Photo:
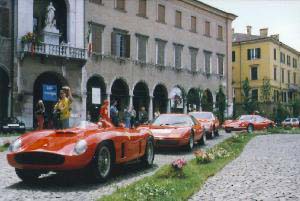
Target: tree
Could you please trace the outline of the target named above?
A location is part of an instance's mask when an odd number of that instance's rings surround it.
[[[203,93],[201,100],[201,106],[203,111],[213,111],[213,99],[210,91],[209,90],[205,90]]]
[[[271,94],[271,89],[270,80],[266,78],[264,78],[263,81],[262,89],[261,91],[262,99],[264,103],[268,103],[270,102]]]
[[[217,114],[218,117],[221,122],[225,121],[224,120],[224,114],[226,107],[226,97],[223,91],[222,86],[219,86],[219,90],[217,94],[216,100]]]
[[[250,94],[251,89],[250,87],[248,78],[245,78],[247,79],[242,82],[243,96],[243,108],[248,114],[253,112],[258,109],[257,105],[257,102],[254,100],[252,98]]]
[[[300,115],[300,99],[298,98],[292,103],[293,111],[293,116],[297,117],[298,116]]]

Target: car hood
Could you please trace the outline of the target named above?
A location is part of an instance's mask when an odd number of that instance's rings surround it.
[[[229,125],[235,125],[243,123],[247,123],[245,121],[235,120],[228,120],[224,122],[224,125],[228,126]]]
[[[155,138],[174,138],[183,137],[186,133],[187,135],[188,131],[192,128],[186,126],[182,127],[164,126],[149,126],[148,128],[151,132]]]
[[[61,154],[72,154],[75,145],[79,140],[84,139],[86,138],[89,132],[86,130],[79,129],[73,128],[74,129],[58,130],[53,131],[45,130],[46,131],[33,132],[25,135],[19,138],[22,140],[22,146],[20,151],[27,152],[36,151],[40,151],[51,152]]]

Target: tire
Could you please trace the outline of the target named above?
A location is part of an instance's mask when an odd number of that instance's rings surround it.
[[[206,143],[206,134],[204,133],[201,138],[200,140],[200,144],[203,145],[207,144]]]
[[[149,167],[153,165],[153,163],[155,155],[154,145],[154,141],[152,137],[148,137],[146,147],[144,156],[141,158],[142,164],[147,167]]]
[[[227,133],[231,133],[231,130],[229,129],[225,129],[226,134]]]
[[[33,170],[17,169],[16,167],[15,171],[18,177],[23,181],[27,183],[32,183],[37,182],[42,173],[39,171]]]
[[[113,167],[114,161],[113,153],[113,149],[108,142],[103,142],[98,147],[95,153],[94,160],[93,160],[91,168],[92,168],[91,175],[90,175],[92,180],[95,181],[105,181],[110,175],[110,173]]]
[[[254,126],[251,124],[249,124],[247,128],[247,132],[249,133],[253,133],[254,130]]]
[[[206,138],[209,139],[213,139],[214,138],[213,131],[211,132],[206,132]]]
[[[194,146],[194,142],[195,144],[194,139],[194,135],[192,131],[189,138],[189,141],[187,145],[186,144],[186,148],[188,151],[192,151]]]
[[[267,129],[272,129],[273,127],[272,123],[271,125],[270,123],[267,127]]]
[[[215,125],[213,130],[215,138],[217,136],[219,136],[219,132],[217,128],[215,128]]]

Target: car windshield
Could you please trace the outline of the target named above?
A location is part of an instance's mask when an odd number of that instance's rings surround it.
[[[93,127],[98,127],[98,125],[94,123],[87,121],[81,121],[77,123],[77,125],[76,123],[74,127],[78,128],[85,129]]]
[[[292,119],[288,118],[284,120],[284,121],[288,122]]]
[[[163,114],[165,115],[161,115],[154,120],[152,124],[152,125],[161,126],[167,125],[168,126],[191,126],[193,125],[193,121],[192,121],[191,117],[183,115],[179,115]]]
[[[212,119],[212,113],[206,112],[194,112],[190,113],[190,114],[197,119]]]
[[[243,115],[239,117],[238,120],[244,121],[248,121],[252,120],[252,116],[248,115]]]

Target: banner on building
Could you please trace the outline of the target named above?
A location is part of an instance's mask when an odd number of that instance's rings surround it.
[[[56,102],[57,100],[57,85],[50,85],[44,84],[42,85],[43,89],[43,100],[46,101],[51,101]]]
[[[101,104],[101,89],[99,88],[92,88],[92,104],[99,104],[97,105]]]

